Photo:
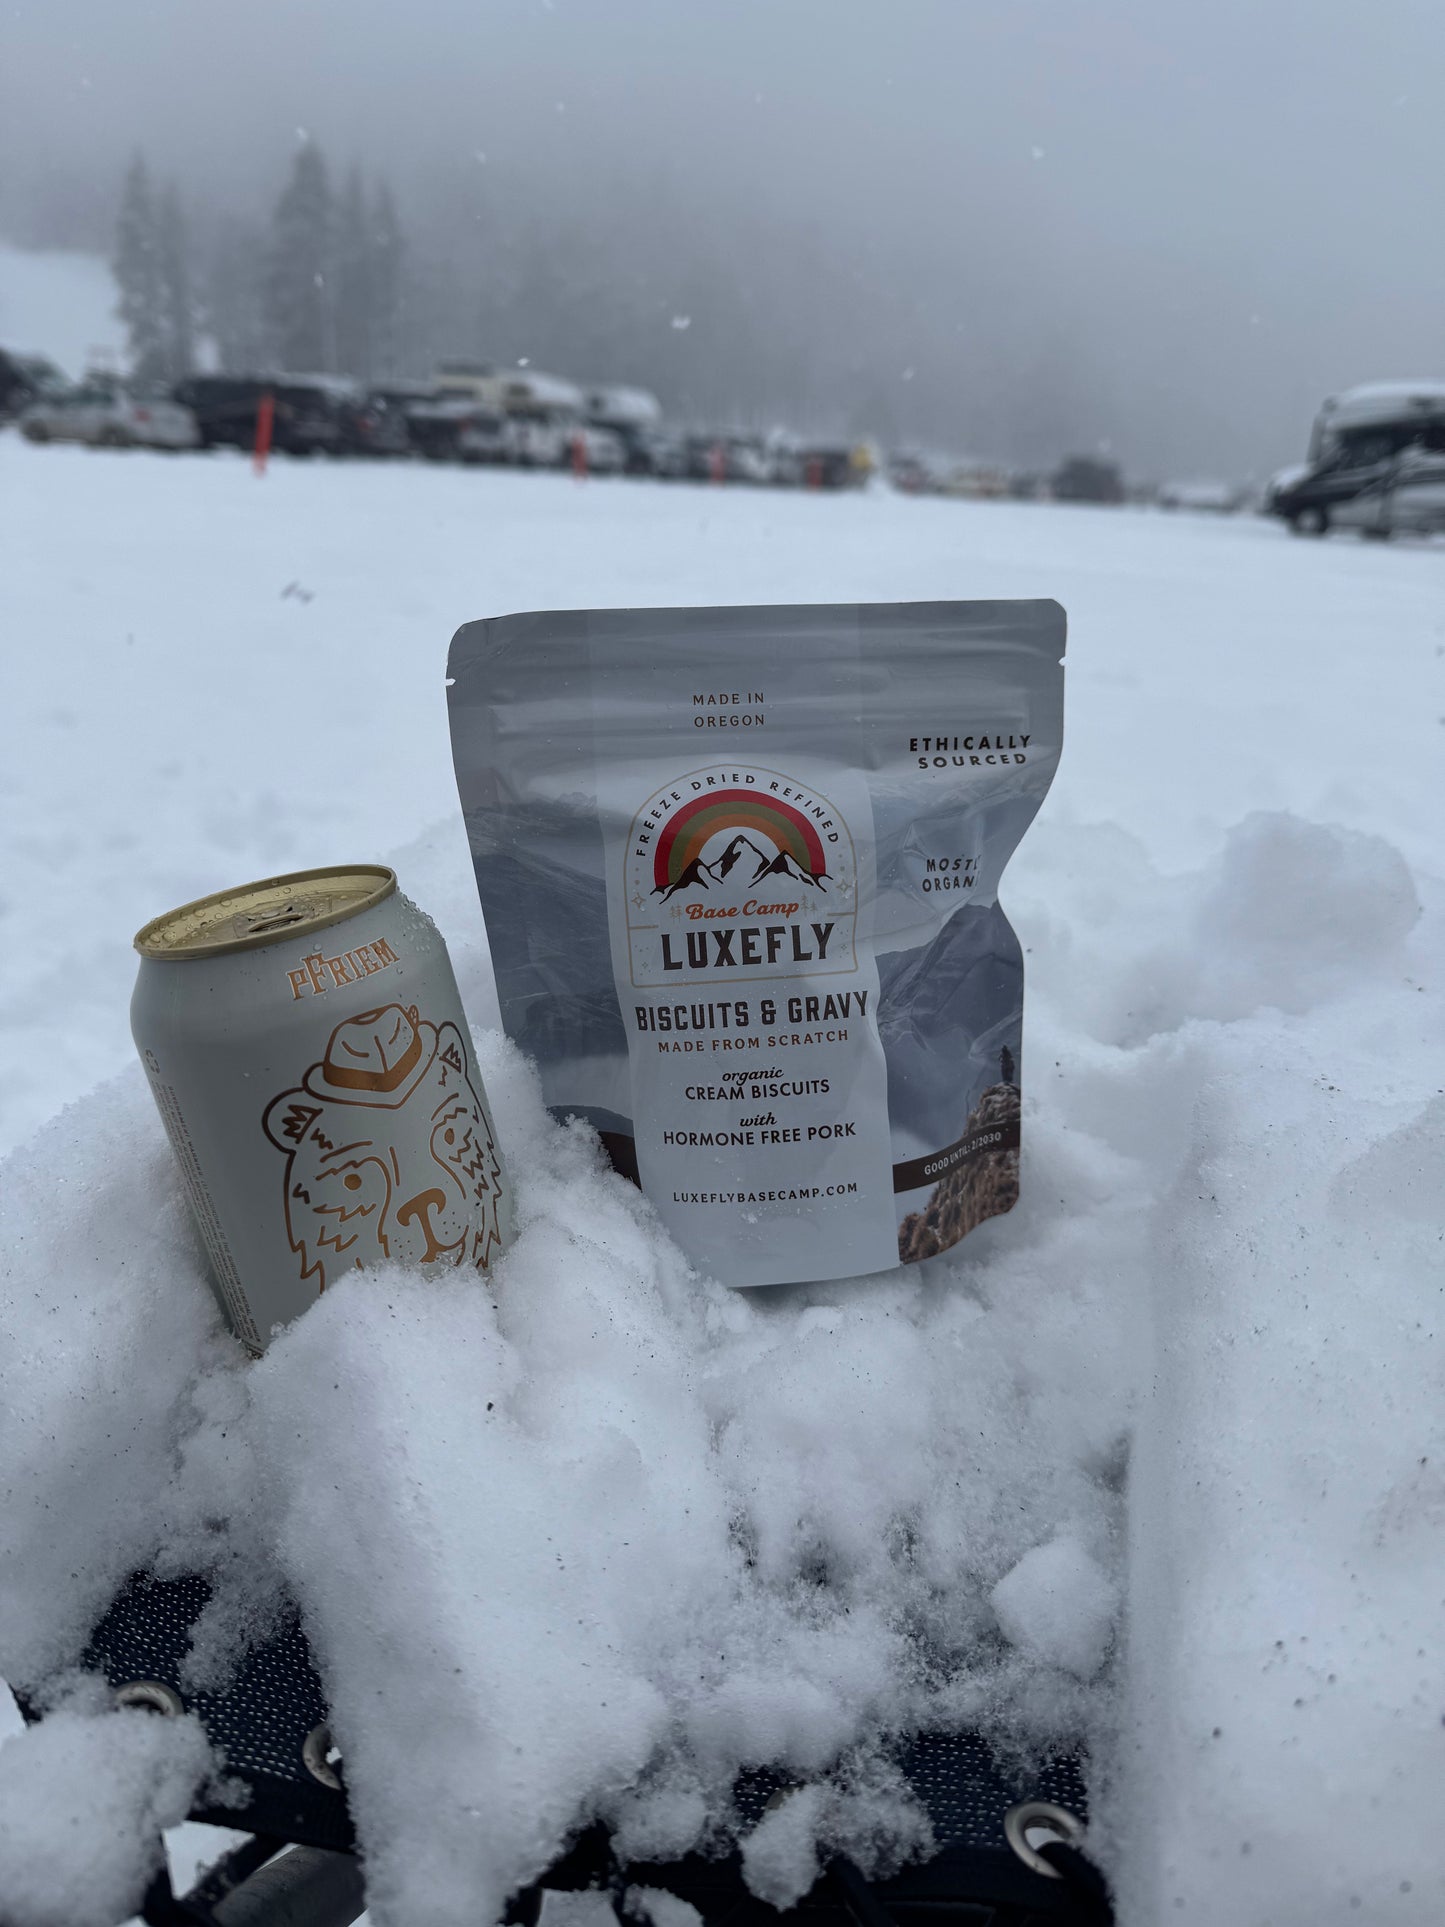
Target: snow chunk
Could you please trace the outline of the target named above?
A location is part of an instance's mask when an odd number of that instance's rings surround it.
[[[782,1910],[791,1907],[813,1887],[820,1869],[817,1838],[827,1799],[823,1787],[811,1784],[782,1794],[742,1844],[742,1867],[747,1886],[759,1898]]]
[[[1030,1550],[991,1592],[990,1601],[1004,1636],[1014,1645],[1034,1657],[1086,1679],[1098,1671],[1108,1652],[1118,1603],[1116,1586],[1077,1540],[1062,1537]]]
[[[702,1927],[703,1917],[693,1905],[664,1889],[639,1886],[628,1889],[624,1899],[624,1912],[651,1927]]]
[[[787,1789],[775,1795],[763,1817],[741,1846],[744,1879],[752,1893],[780,1908],[789,1908],[810,1890],[829,1856],[844,1853],[868,1879],[889,1876],[907,1859],[927,1856],[934,1844],[931,1826],[919,1800],[890,1758],[866,1748],[842,1763],[826,1780]]]
[[[1201,940],[1209,942],[1223,978],[1214,1015],[1241,1015],[1268,1003],[1290,1012],[1307,1009],[1322,995],[1393,959],[1421,912],[1414,884],[1403,858],[1385,839],[1286,816],[1256,813],[1229,834],[1216,885],[1202,905],[1195,926]]]
[[[149,1879],[162,1863],[161,1830],[181,1821],[214,1763],[205,1734],[194,1716],[164,1717],[139,1710],[91,1712],[61,1708],[0,1747],[0,1902],[6,1927],[111,1927],[138,1907]]]
[[[544,1889],[541,1895],[537,1927],[618,1927],[618,1918],[609,1895],[600,1891]]]
[[[189,1395],[201,1375],[220,1358],[239,1359],[239,1347],[223,1336],[182,1199],[178,1174],[139,1066],[58,1117],[4,1165],[0,1181],[0,1256],[6,1276],[0,1295],[0,1349],[6,1388],[0,1403],[0,1459],[6,1477],[6,1532],[0,1548],[0,1673],[22,1686],[75,1659],[83,1637],[129,1573],[150,1561],[167,1534],[160,1497],[172,1482],[176,1448],[195,1422]]]
[[[1054,918],[1085,918],[1092,981],[1069,991],[1066,1003],[1099,1041],[1129,1050],[1196,1020],[1230,1023],[1269,1010],[1300,1016],[1400,968],[1405,946],[1422,911],[1415,881],[1401,853],[1387,839],[1278,812],[1254,812],[1228,832],[1222,854],[1202,870],[1165,880],[1154,873],[1138,843],[1114,828],[1101,832],[1080,878],[1059,877],[1048,911]],[[1078,929],[1059,942],[1073,942],[1075,971],[1079,970]],[[1109,882],[1102,893],[1096,878],[1105,868]]]

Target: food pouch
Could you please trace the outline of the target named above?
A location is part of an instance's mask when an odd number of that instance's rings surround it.
[[[639,1184],[698,1270],[738,1287],[850,1276],[920,1260],[942,1251],[1018,1198],[1023,971],[1020,945],[997,900],[1001,872],[1049,786],[1061,751],[1065,613],[1051,600],[559,612],[476,621],[456,633],[449,657],[450,722],[456,770],[506,1031],[536,1063],[552,1113],[593,1124],[616,1169]]]

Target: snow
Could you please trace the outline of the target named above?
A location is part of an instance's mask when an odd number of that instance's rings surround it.
[[[123,364],[124,332],[115,313],[117,294],[109,264],[102,256],[81,252],[24,250],[0,239],[0,345],[26,353],[44,355],[75,380],[93,366],[118,367]]]
[[[643,427],[661,420],[661,406],[656,396],[646,389],[615,384],[602,384],[588,387],[585,397],[587,412],[590,418],[611,426]]]
[[[609,1896],[599,1891],[587,1890],[565,1891],[545,1890],[542,1896],[537,1927],[618,1927],[618,1918]]]
[[[110,1709],[94,1690],[80,1695],[81,1704],[57,1706],[37,1725],[0,1743],[0,1884],[6,1927],[110,1927],[138,1905],[161,1860],[161,1830],[179,1823],[214,1765],[206,1734],[194,1716],[165,1718],[145,1711]]]
[[[1076,1540],[1060,1538],[1031,1548],[993,1590],[990,1601],[1001,1632],[1010,1643],[1031,1656],[1086,1680],[1098,1672],[1109,1651],[1118,1606],[1117,1589],[1098,1564]]]
[[[630,1889],[625,1897],[625,1909],[628,1914],[648,1927],[701,1927],[702,1917],[694,1906],[663,1889],[638,1886]]]
[[[1346,426],[1362,426],[1377,422],[1392,422],[1415,414],[1430,415],[1445,412],[1445,378],[1426,378],[1370,382],[1357,386],[1330,399],[1324,406],[1331,429]]]
[[[299,1597],[329,1689],[379,1922],[483,1920],[592,1813],[638,1858],[665,1856],[730,1825],[733,1770],[766,1758],[801,1781],[744,1843],[754,1888],[785,1899],[835,1843],[879,1868],[927,1847],[923,1819],[887,1767],[885,1737],[917,1720],[979,1724],[1016,1749],[1082,1730],[1096,1749],[1094,1842],[1120,1888],[1123,1922],[1435,1921],[1445,1894],[1435,1815],[1445,1704],[1430,1660],[1445,1582],[1442,1412],[1439,755],[1445,651],[1440,548],[1293,542],[1272,524],[1031,505],[778,494],[401,467],[276,462],[262,483],[238,460],[38,450],[0,438],[7,517],[5,712],[12,720],[2,827],[4,1250],[12,1272],[1,1300],[8,1547],[0,1568],[0,1669],[25,1682],[65,1669],[116,1577],[149,1558],[205,1563],[218,1585],[195,1676],[213,1677],[286,1586]],[[696,1278],[582,1132],[549,1124],[525,1069],[496,1035],[478,1035],[484,1073],[518,1186],[520,1236],[491,1293],[459,1280],[376,1273],[344,1283],[251,1367],[215,1323],[164,1141],[126,1035],[131,932],[162,907],[253,874],[384,855],[447,935],[473,1022],[496,1020],[447,753],[441,663],[460,620],[527,606],[1053,594],[1071,611],[1067,748],[1050,800],[1008,871],[1004,898],[1028,953],[1022,1203],[921,1273],[743,1296]],[[27,1862],[69,1905],[46,1833]]]

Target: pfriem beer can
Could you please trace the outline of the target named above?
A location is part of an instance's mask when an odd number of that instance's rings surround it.
[[[396,1261],[488,1268],[511,1239],[511,1197],[447,950],[433,922],[398,891],[393,870],[366,865],[298,872],[214,894],[154,919],[134,939],[142,960],[131,1008],[133,1034],[185,1182],[219,1299],[234,1331],[253,1353],[354,1266]]]

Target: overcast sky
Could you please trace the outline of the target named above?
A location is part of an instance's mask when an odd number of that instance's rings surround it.
[[[511,201],[558,207],[617,232],[619,257],[666,279],[649,205],[678,209],[722,277],[765,227],[839,266],[837,287],[895,291],[887,323],[868,321],[869,380],[912,385],[911,423],[935,408],[951,442],[967,432],[987,454],[1036,456],[1052,429],[1075,445],[1108,443],[1140,474],[1262,472],[1298,456],[1320,397],[1364,378],[1444,372],[1445,0],[790,0],[0,0],[0,222],[24,226],[36,206],[111,179],[138,142],[204,206],[270,197],[301,128],[342,163],[354,157],[391,174],[404,204],[475,169]],[[766,283],[754,295],[762,328],[770,324]]]

